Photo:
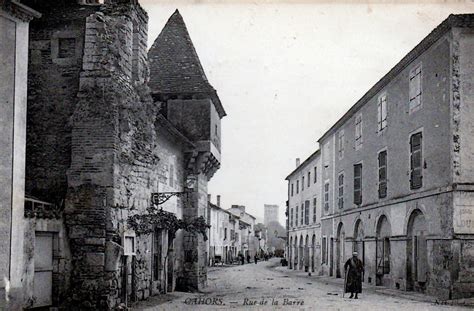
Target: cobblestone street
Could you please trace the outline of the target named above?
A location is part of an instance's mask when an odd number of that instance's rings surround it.
[[[202,293],[191,293],[175,292],[150,299],[137,305],[133,310],[273,310],[397,310],[469,310],[462,306],[441,305],[429,301],[429,297],[413,294],[411,298],[404,292],[392,293],[388,290],[382,293],[372,287],[365,288],[358,300],[349,299],[347,295],[342,299],[342,285],[337,284],[342,280],[327,279],[315,276],[308,277],[305,273],[293,271],[279,265],[279,259],[273,259],[267,262],[252,263],[240,266],[210,268],[208,280],[209,287]],[[423,299],[427,301],[417,301]]]

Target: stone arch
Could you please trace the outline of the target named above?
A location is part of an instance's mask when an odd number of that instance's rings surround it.
[[[337,231],[336,246],[336,277],[343,277],[344,275],[343,267],[344,265],[346,255],[345,252],[345,231],[344,226],[342,222],[341,221],[338,225]]]
[[[364,240],[365,236],[365,232],[362,220],[360,219],[361,218],[357,219],[354,225],[353,240],[353,251],[357,251],[359,259],[363,262],[364,266],[365,264],[365,242]]]
[[[300,270],[303,269],[304,263],[304,238],[302,234],[300,235],[299,250],[299,261],[298,265]]]
[[[376,230],[376,285],[384,285],[384,275],[389,275],[391,266],[391,247],[390,243],[391,231],[391,226],[389,221],[385,214],[383,214],[377,219]]]
[[[428,223],[423,212],[419,209],[414,209],[410,215],[407,222],[407,289],[409,290],[424,291],[426,286],[427,276],[429,272],[429,266],[427,252],[427,243],[426,238],[428,231]]]

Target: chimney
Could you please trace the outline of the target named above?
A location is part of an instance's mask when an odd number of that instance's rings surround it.
[[[300,158],[296,158],[296,167],[299,167],[300,165]]]
[[[217,201],[216,205],[219,207],[221,207],[221,201],[220,203],[221,199],[221,195],[217,195]]]

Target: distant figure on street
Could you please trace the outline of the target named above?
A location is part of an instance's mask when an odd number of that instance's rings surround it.
[[[358,299],[358,293],[362,293],[362,275],[364,268],[362,261],[357,257],[358,253],[353,251],[352,257],[345,262],[344,269],[347,277],[346,282],[345,293],[351,292],[350,298]],[[354,296],[355,293],[355,298]]]
[[[242,265],[244,265],[245,261],[244,256],[242,255],[240,256],[241,264]]]
[[[256,265],[258,260],[256,253],[254,256],[254,261]]]
[[[247,263],[250,263],[250,260],[251,258],[249,254],[247,254]]]

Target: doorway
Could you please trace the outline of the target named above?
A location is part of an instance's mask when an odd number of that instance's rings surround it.
[[[414,291],[425,292],[428,270],[427,244],[426,238],[427,232],[427,226],[425,218],[422,212],[416,209],[411,215],[408,223],[407,238],[407,290]]]
[[[344,227],[342,223],[340,223],[338,227],[337,241],[336,248],[336,277],[339,278],[343,277],[344,275],[345,252],[345,234]]]
[[[53,275],[53,233],[49,232],[36,232],[35,235],[34,268],[34,275],[33,292],[36,299],[32,307],[46,307],[52,305]]]

